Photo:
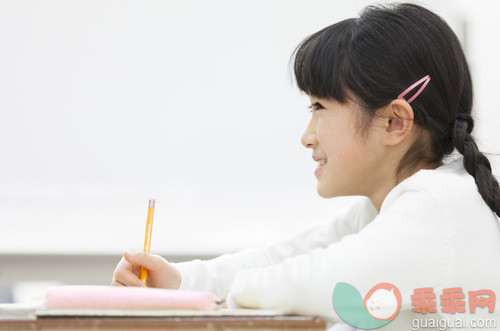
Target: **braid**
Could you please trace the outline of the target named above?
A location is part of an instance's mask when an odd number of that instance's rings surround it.
[[[480,152],[476,143],[471,135],[474,123],[470,114],[458,114],[452,131],[452,137],[454,145],[460,153],[464,156],[463,163],[467,172],[474,177],[479,192],[484,200],[491,209],[500,217],[500,187],[497,179],[493,176],[490,163],[486,156]]]

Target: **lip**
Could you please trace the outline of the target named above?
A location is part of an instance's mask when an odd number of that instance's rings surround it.
[[[314,173],[315,173],[316,176],[325,166],[327,164],[325,163],[321,165],[316,168]]]
[[[319,157],[318,157],[314,155],[312,157],[315,162],[318,162],[323,159]]]
[[[319,162],[324,160],[325,162],[323,164],[319,165],[318,166],[315,170],[315,175],[319,173],[325,166],[327,162],[325,158],[323,158],[316,156],[312,155],[314,156],[312,157],[315,162]]]

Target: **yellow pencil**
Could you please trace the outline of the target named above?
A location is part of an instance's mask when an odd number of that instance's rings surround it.
[[[144,247],[144,252],[148,253],[150,252],[152,229],[154,212],[155,200],[150,198],[149,202],[147,218],[147,222],[146,229]],[[145,284],[147,284],[147,271],[148,270],[143,267],[141,267],[141,271],[140,278],[144,283]]]

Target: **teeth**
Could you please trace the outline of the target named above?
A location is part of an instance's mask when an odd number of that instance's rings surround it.
[[[326,162],[326,160],[321,160],[319,161],[318,162],[318,166],[321,166],[325,164]]]

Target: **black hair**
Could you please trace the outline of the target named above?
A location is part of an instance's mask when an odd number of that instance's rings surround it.
[[[464,168],[474,178],[480,194],[489,207],[500,217],[500,189],[497,179],[493,176],[490,163],[485,155],[480,152],[471,134],[474,124],[472,116],[473,90],[469,67],[457,36],[442,18],[419,5],[403,3],[369,6],[362,11],[359,18],[347,19],[327,27],[306,38],[295,50],[293,66],[298,88],[307,94],[324,99],[334,99],[343,103],[353,98],[361,107],[365,123],[369,124],[379,109],[394,100],[401,92],[426,75],[430,75],[431,81],[418,97],[411,103],[414,113],[414,124],[425,132],[426,139],[420,139],[411,146],[399,163],[396,175],[414,170],[423,162],[437,165],[456,148],[463,156]]]

